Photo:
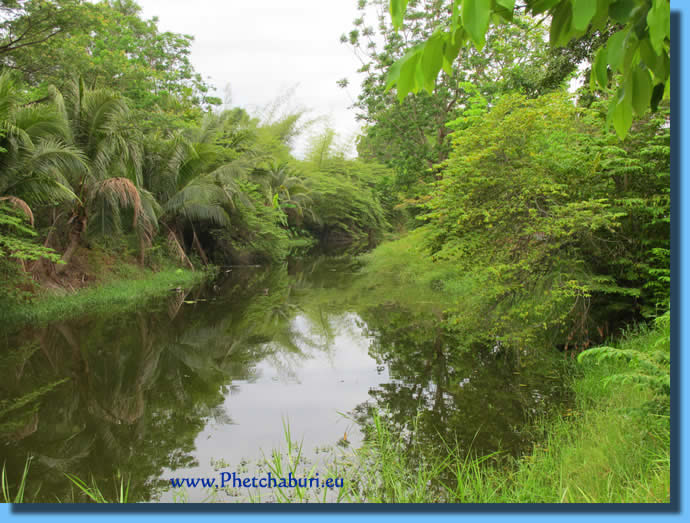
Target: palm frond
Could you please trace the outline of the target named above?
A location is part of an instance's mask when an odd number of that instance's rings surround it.
[[[28,204],[23,200],[19,198],[12,196],[4,196],[0,197],[0,201],[6,201],[16,208],[20,209],[25,215],[29,221],[32,226],[34,225],[34,216],[32,211]]]
[[[133,226],[136,226],[139,218],[144,212],[139,191],[132,181],[126,178],[118,177],[114,177],[102,181],[95,187],[95,195],[102,196],[113,202],[117,202],[122,207],[130,207],[133,211]]]

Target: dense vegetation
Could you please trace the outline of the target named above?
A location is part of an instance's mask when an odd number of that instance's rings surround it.
[[[426,346],[398,322],[429,313],[433,319],[423,324],[440,340],[453,339],[455,356],[494,349],[527,358],[538,354],[579,355],[578,410],[573,437],[570,424],[556,420],[551,442],[562,454],[537,457],[478,468],[460,459],[441,465],[456,467],[455,483],[445,485],[436,501],[668,501],[670,261],[670,148],[668,2],[578,2],[527,2],[521,11],[511,2],[494,1],[491,14],[483,2],[430,0],[393,1],[393,21],[388,16],[389,0],[358,0],[361,16],[341,39],[362,59],[363,88],[354,107],[363,125],[356,160],[339,153],[332,130],[315,137],[304,160],[291,155],[291,143],[310,123],[303,110],[291,110],[279,101],[257,116],[214,98],[189,61],[190,36],[159,32],[155,20],[143,21],[133,0],[0,2],[4,20],[0,26],[0,306],[31,320],[33,305],[18,306],[43,287],[75,288],[100,279],[93,267],[130,264],[162,271],[159,282],[169,286],[178,267],[259,263],[278,265],[297,249],[317,245],[381,246],[364,257],[363,278],[350,290],[372,301],[360,313],[370,327],[418,344],[432,374],[437,360],[447,361],[437,346]],[[415,468],[421,463],[398,458],[404,442],[390,442],[417,406],[412,400],[389,426],[378,426],[379,445],[367,459],[370,466]],[[363,485],[365,500],[407,501],[415,487],[383,484]],[[620,476],[625,492],[615,497],[598,471],[574,465],[586,454]],[[397,372],[417,368],[391,344],[375,354]],[[655,331],[643,326],[623,340],[621,349],[595,347],[656,319]],[[599,450],[587,447],[597,433],[611,436]],[[541,14],[552,9],[549,46]],[[612,464],[619,456],[632,456],[628,468]],[[436,425],[422,420],[421,432],[430,435]],[[288,306],[286,289],[275,309]],[[624,439],[616,432],[621,422],[627,427]],[[407,478],[404,470],[386,477]]]
[[[484,48],[462,47],[454,68],[442,70],[429,95],[426,91],[397,98],[387,79],[390,64],[445,24],[452,24],[445,2],[407,2],[407,16],[396,32],[387,16],[388,1],[360,2],[362,16],[342,39],[364,58],[364,87],[357,103],[360,118],[366,123],[359,145],[360,156],[381,162],[392,170],[394,177],[381,180],[389,199],[394,201],[392,221],[414,229],[414,239],[404,238],[398,249],[391,243],[376,260],[400,274],[413,271],[452,298],[443,318],[449,329],[465,329],[468,336],[482,335],[486,344],[498,340],[517,346],[526,346],[540,336],[563,348],[583,348],[610,335],[622,322],[659,315],[669,308],[670,208],[670,137],[668,100],[661,102],[658,110],[635,120],[628,136],[621,141],[607,124],[608,100],[617,95],[610,90],[566,90],[567,84],[618,28],[614,19],[603,29],[593,26],[562,49],[545,48],[541,22],[516,11],[510,25],[491,26]],[[372,13],[370,3],[378,9],[377,31],[366,20]]]
[[[389,225],[377,197],[377,179],[387,171],[381,167],[343,158],[334,145],[332,131],[315,140],[306,160],[299,161],[290,154],[291,141],[310,124],[302,110],[290,110],[281,98],[259,116],[251,116],[244,109],[221,106],[221,100],[206,95],[209,89],[189,63],[190,36],[159,32],[155,20],[142,21],[137,4],[127,1],[91,3],[67,0],[54,2],[2,2],[5,15],[0,82],[0,118],[3,122],[0,149],[0,227],[2,298],[22,297],[34,279],[49,285],[74,286],[90,276],[84,266],[88,251],[101,248],[119,259],[136,257],[141,265],[156,266],[174,261],[181,265],[247,263],[284,260],[292,248],[323,241],[375,243]]]
[[[576,31],[569,15],[552,13],[551,37],[564,47],[545,46],[543,22],[529,15],[551,7],[570,10],[570,2],[529,2],[510,13],[508,24],[495,16],[474,34],[471,27],[489,6],[482,2],[402,1],[359,2],[362,15],[351,32],[341,38],[363,58],[363,88],[356,106],[365,125],[359,144],[360,156],[388,165],[395,175],[386,181],[386,190],[398,197],[393,222],[412,229],[407,235],[382,245],[367,257],[366,272],[389,275],[422,302],[437,304],[440,328],[456,336],[458,351],[511,350],[524,355],[556,348],[568,355],[588,354],[598,361],[628,361],[641,375],[622,379],[628,385],[636,383],[649,394],[669,398],[669,349],[659,352],[643,337],[630,341],[631,351],[585,350],[621,335],[627,324],[647,321],[667,313],[670,306],[670,128],[667,69],[668,23],[660,30],[656,16],[668,11],[667,1],[638,6],[632,1]],[[578,439],[568,437],[569,424],[551,426],[560,457],[538,458],[538,485],[534,484],[531,464],[522,463],[516,481],[496,485],[491,472],[471,488],[485,488],[484,493],[451,493],[459,500],[579,501],[668,500],[668,424],[668,404],[633,400],[614,415],[608,406],[620,392],[611,387],[595,393],[590,387],[599,378],[611,382],[612,369],[593,366],[573,387],[593,418],[618,420],[602,430],[609,434],[629,419],[619,412],[636,409],[638,429],[658,435],[651,452],[663,454],[662,468],[650,473],[647,450],[641,449],[643,465],[628,477],[641,482],[641,490],[619,496],[596,487],[596,494],[573,476],[544,479],[551,467],[563,474],[577,474],[572,455],[587,450],[566,451]],[[612,49],[638,61],[638,47],[648,46],[651,38],[661,56],[645,53],[638,68],[662,82],[661,88],[630,92],[631,62],[615,62]],[[594,421],[574,430],[587,445],[595,445]],[[461,478],[482,471],[459,466],[458,489],[469,487]],[[389,499],[408,499],[401,484],[393,482]],[[652,345],[668,344],[668,330],[659,330]],[[507,493],[524,480],[528,488],[518,493]],[[586,87],[570,88],[579,76]],[[408,486],[424,478],[413,473]],[[655,493],[643,493],[648,479]],[[629,105],[636,96],[634,121]],[[492,9],[500,10],[505,2],[493,2]],[[463,33],[452,42],[453,29]],[[377,24],[366,23],[373,12]],[[378,454],[385,472],[385,454]],[[592,458],[605,469],[604,459]]]

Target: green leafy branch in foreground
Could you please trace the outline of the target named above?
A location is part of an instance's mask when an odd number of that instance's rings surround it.
[[[612,122],[619,137],[624,139],[633,123],[633,112],[641,117],[649,107],[654,112],[669,89],[670,75],[670,0],[632,0],[624,2],[613,0],[525,0],[524,12],[536,17],[550,18],[549,40],[553,47],[565,46],[570,40],[594,31],[604,32],[608,27],[623,27],[608,38],[607,44],[598,50],[590,77],[592,89],[608,87],[610,77],[621,73],[613,82],[619,87],[609,103],[608,122]],[[490,24],[496,26],[512,22],[516,4],[515,0],[454,0],[448,2],[451,15],[448,27],[438,27],[427,40],[413,47],[390,67],[387,88],[395,86],[400,101],[410,92],[416,93],[422,90],[433,92],[440,69],[451,75],[452,65],[461,47],[472,43],[479,51],[484,47]],[[409,0],[390,0],[390,12],[395,30],[402,26]]]

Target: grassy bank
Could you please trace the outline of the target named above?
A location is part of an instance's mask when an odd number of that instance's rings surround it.
[[[145,305],[149,299],[169,293],[178,287],[188,287],[199,283],[208,277],[208,272],[168,267],[155,271],[132,264],[123,264],[117,272],[98,284],[70,292],[63,289],[53,289],[41,292],[30,301],[3,307],[0,313],[0,323],[7,328],[15,327],[26,323],[41,324],[77,316],[87,313],[96,314],[111,313]]]
[[[515,503],[668,503],[670,499],[670,453],[669,398],[665,385],[667,381],[670,332],[668,314],[659,319],[653,327],[642,327],[628,333],[616,347],[601,351],[593,351],[580,362],[572,385],[576,399],[575,408],[538,422],[533,429],[541,436],[534,445],[532,452],[517,459],[502,457],[500,453],[478,458],[448,448],[448,456],[439,456],[424,463],[411,464],[401,443],[379,419],[375,419],[373,438],[357,455],[347,484],[355,486],[347,497],[354,501],[387,502]],[[439,480],[449,474],[453,481]]]

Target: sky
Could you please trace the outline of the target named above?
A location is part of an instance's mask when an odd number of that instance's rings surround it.
[[[226,86],[230,86],[233,106],[240,106],[254,114],[290,88],[296,87],[290,105],[294,108],[304,107],[311,110],[310,117],[324,116],[329,118],[329,123],[343,140],[353,138],[359,128],[351,106],[356,98],[361,83],[356,71],[360,65],[351,48],[340,42],[340,35],[349,32],[357,15],[357,0],[263,0],[259,2],[247,0],[136,0],[142,8],[142,18],[158,17],[159,30],[192,35],[195,39],[192,47],[191,60],[197,72],[216,89],[215,95],[225,99]],[[307,135],[295,143],[295,154],[302,157],[307,141]],[[350,86],[342,90],[335,82],[345,76],[350,80]]]

